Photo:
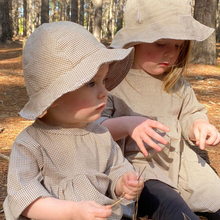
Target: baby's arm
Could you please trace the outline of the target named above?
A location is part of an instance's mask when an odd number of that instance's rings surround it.
[[[75,220],[75,219],[80,220],[89,220],[102,219],[104,220],[112,214],[112,211],[110,206],[103,206],[93,201],[72,202],[72,201],[61,200],[54,198],[50,197],[46,197],[44,198],[40,198],[36,200],[25,209],[22,214],[23,215],[29,218],[44,220],[50,219],[57,220],[65,219],[66,220],[70,219]]]
[[[103,125],[107,127],[113,137],[114,140],[116,141],[124,137],[128,136],[128,135],[132,137],[133,139],[137,144],[142,152],[145,156],[148,156],[148,152],[144,146],[144,142],[159,152],[162,148],[152,140],[152,138],[165,145],[167,144],[167,140],[157,133],[154,129],[159,129],[163,131],[168,132],[169,128],[163,124],[159,122],[154,120],[148,119],[146,117],[138,116],[122,116],[120,117],[114,118],[110,118],[103,121],[102,124]]]
[[[205,145],[209,145],[212,146],[217,145],[220,141],[220,135],[217,129],[211,124],[207,121],[203,119],[196,119],[192,124],[189,131],[189,139],[196,142],[196,145],[199,145],[200,149],[204,150],[205,149]]]
[[[138,174],[133,171],[127,171],[124,175],[119,178],[116,185],[115,190],[116,195],[121,196],[124,192],[125,194],[124,198],[128,199],[126,200],[131,200],[137,197],[141,192],[143,188],[144,184],[143,178],[138,176]]]

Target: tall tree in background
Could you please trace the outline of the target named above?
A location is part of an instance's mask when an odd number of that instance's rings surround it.
[[[118,31],[122,28],[123,22],[123,10],[124,4],[123,0],[119,0],[118,3],[117,13],[118,11],[117,15],[118,13],[117,20],[117,31]]]
[[[217,15],[217,19],[216,32],[216,41],[219,42],[220,42],[220,5],[219,0],[218,1],[218,6],[217,13],[218,11]]]
[[[84,0],[80,0],[80,4],[79,19],[79,25],[80,23],[83,27],[84,25]]]
[[[27,0],[23,0],[23,35],[24,37],[27,36],[27,19],[28,21],[27,16]]]
[[[214,32],[209,38],[202,42],[194,42],[193,46],[192,55],[192,62],[195,63],[205,64],[214,65],[216,64],[216,33]],[[203,24],[213,28],[215,29],[216,27],[216,22],[217,4],[217,0],[195,0],[194,14],[194,18]]]
[[[0,0],[0,41],[2,42],[6,42],[8,40],[12,40],[12,6],[12,0]]]
[[[94,27],[93,35],[100,41],[101,28],[102,20],[102,6],[103,0],[93,0],[93,4],[95,8],[95,12]]]
[[[71,0],[71,21],[76,22],[78,21],[78,0]]]
[[[49,0],[42,0],[41,5],[41,24],[45,23],[49,23]]]

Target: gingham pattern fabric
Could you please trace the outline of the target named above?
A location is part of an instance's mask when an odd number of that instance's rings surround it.
[[[166,39],[193,40],[202,41],[209,37],[213,33],[214,29],[206,26],[200,23],[194,19],[191,15],[191,5],[189,0],[127,0],[125,8],[125,13],[124,18],[125,22],[125,26],[117,32],[112,42],[111,47],[114,48],[127,48],[136,44],[145,43],[151,43],[163,38]]]
[[[109,64],[109,70],[107,75],[106,86],[107,90],[111,90],[121,82],[131,67],[133,59],[133,49],[124,50],[126,49],[108,49],[102,44],[89,32],[82,26],[72,22],[64,21],[58,21],[60,22],[46,23],[37,28],[27,41],[23,53],[23,70],[27,92],[28,92],[29,100],[25,107],[21,110],[20,115],[24,118],[33,120],[42,115],[47,108],[57,99],[65,93],[78,89],[93,78],[102,64]]]
[[[78,129],[54,127],[46,125],[37,119],[35,123],[27,128],[17,137],[12,149],[10,157],[8,180],[8,195],[4,203],[4,207],[6,219],[22,219],[21,212],[29,205],[38,198],[51,196],[59,199],[75,201],[92,200],[104,205],[112,204],[117,197],[114,192],[117,179],[127,171],[133,170],[132,165],[124,158],[118,145],[112,139],[107,129],[94,123],[89,124],[85,129]],[[112,220],[117,220],[121,219],[122,213],[120,204],[113,206],[113,214],[107,219]],[[134,201],[122,200],[122,204],[126,205]]]
[[[145,180],[152,179],[157,179],[173,187],[177,190],[193,211],[204,212],[215,212],[220,209],[220,179],[210,166],[192,150],[182,138],[188,139],[188,135],[189,129],[193,121],[199,118],[207,120],[206,110],[204,106],[198,103],[193,90],[189,84],[185,82],[183,87],[176,93],[168,94],[162,88],[163,81],[155,78],[149,75],[144,71],[131,69],[125,80],[120,85],[110,92],[106,108],[103,112],[99,122],[107,119],[105,118],[116,118],[122,116],[138,115],[151,116],[156,120],[161,122],[170,128],[169,137],[163,133],[160,134],[169,141],[166,146],[160,144],[162,151],[158,152],[146,145],[146,148],[150,154],[147,158],[142,154],[134,141],[129,136],[118,143],[122,149],[126,158],[133,164],[137,171],[141,170],[146,166],[143,176]]]

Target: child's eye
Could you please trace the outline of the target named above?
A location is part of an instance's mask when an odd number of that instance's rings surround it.
[[[94,87],[95,83],[96,82],[90,82],[88,85],[88,87]]]
[[[156,45],[159,46],[165,46],[165,43],[158,43],[157,41]]]
[[[103,81],[103,84],[106,84],[107,79],[106,77]]]

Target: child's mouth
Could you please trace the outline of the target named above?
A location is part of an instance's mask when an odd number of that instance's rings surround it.
[[[101,106],[96,109],[97,110],[104,110],[105,106],[105,104],[102,104]]]
[[[166,62],[163,63],[159,63],[159,65],[163,66],[167,66],[166,67],[170,64]]]

